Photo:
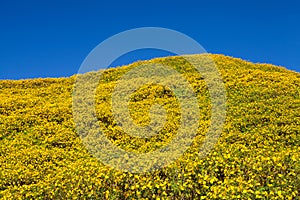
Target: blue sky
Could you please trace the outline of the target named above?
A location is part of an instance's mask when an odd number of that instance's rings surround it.
[[[201,44],[210,53],[218,53],[241,58],[255,62],[264,62],[284,66],[290,69],[300,72],[300,2],[296,0],[274,1],[260,1],[254,0],[250,1],[224,0],[220,1],[182,0],[160,0],[118,1],[112,0],[98,1],[60,0],[42,1],[28,0],[24,1],[2,0],[0,4],[0,79],[18,79],[40,77],[54,77],[69,76],[76,73],[85,57],[96,45],[113,35],[129,29],[141,27],[163,27],[179,31],[191,37]],[[117,65],[126,64],[132,61],[167,55],[166,52],[145,50],[136,52],[121,58],[114,63]]]

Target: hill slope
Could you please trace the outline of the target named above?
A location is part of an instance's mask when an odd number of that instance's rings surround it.
[[[197,94],[201,115],[201,120],[197,135],[191,147],[180,159],[163,169],[142,174],[135,174],[115,170],[103,165],[86,150],[76,132],[72,111],[72,96],[73,86],[76,77],[51,79],[39,79],[12,81],[0,81],[0,198],[26,198],[66,199],[75,198],[103,199],[146,198],[196,199],[201,197],[205,199],[260,199],[297,199],[300,195],[300,74],[283,68],[267,64],[255,64],[238,59],[219,55],[211,55],[222,76],[226,87],[227,103],[226,121],[222,134],[214,148],[205,158],[199,158],[197,150],[203,139],[202,133],[208,128],[210,113],[209,95],[204,81],[179,57],[168,57],[137,63],[163,63],[178,69],[190,82]],[[148,152],[167,144],[174,135],[178,127],[177,117],[168,117],[165,131],[150,139],[136,138],[122,133],[115,123],[110,108],[111,92],[117,81],[127,70],[136,66],[136,63],[128,66],[105,71],[96,94],[96,107],[98,120],[110,141],[128,151],[139,152]],[[135,93],[132,97],[132,115],[135,121],[142,125],[149,123],[148,111],[154,100],[165,105],[166,110],[177,115],[178,105],[172,101],[176,98],[172,93],[157,85],[148,85]]]

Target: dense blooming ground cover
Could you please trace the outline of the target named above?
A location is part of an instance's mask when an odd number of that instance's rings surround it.
[[[225,83],[227,102],[226,120],[223,131],[217,143],[205,158],[198,157],[198,153],[210,121],[210,105],[209,94],[204,81],[186,61],[179,57],[170,57],[138,62],[131,65],[105,70],[95,95],[97,116],[100,125],[111,142],[125,150],[135,152],[150,152],[163,146],[171,140],[179,126],[180,110],[174,94],[169,89],[159,85],[146,85],[135,92],[130,100],[131,116],[140,126],[149,123],[149,109],[154,102],[163,105],[167,112],[167,122],[162,131],[150,138],[137,138],[124,133],[115,122],[111,110],[111,93],[119,78],[128,70],[142,63],[161,63],[173,67],[185,76],[193,88],[197,95],[201,115],[197,134],[190,148],[177,160],[166,167],[151,172],[139,173],[124,172],[106,166],[100,162],[87,151],[80,138],[75,127],[72,110],[72,94],[76,75],[69,78],[53,78],[10,81],[0,81],[0,198],[7,199],[299,199],[300,193],[300,74],[283,68],[267,64],[255,64],[238,59],[219,55],[210,55],[215,62]],[[196,60],[198,55],[194,55]]]

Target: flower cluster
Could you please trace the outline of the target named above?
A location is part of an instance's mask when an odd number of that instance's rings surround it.
[[[205,157],[199,157],[199,151],[210,123],[211,103],[208,90],[204,80],[189,63],[180,57],[170,57],[138,62],[124,67],[106,70],[103,74],[95,95],[97,119],[105,134],[112,143],[125,150],[140,153],[150,152],[160,148],[169,143],[175,135],[180,125],[180,106],[173,91],[160,85],[145,85],[133,93],[129,103],[130,113],[135,123],[144,126],[150,123],[149,109],[155,103],[163,106],[167,114],[165,127],[156,135],[149,138],[134,137],[123,132],[114,119],[111,108],[111,97],[114,87],[123,74],[142,63],[157,63],[170,66],[180,72],[189,82],[197,96],[200,111],[198,132],[191,146],[179,159],[164,168],[139,174],[121,171],[102,164],[86,149],[77,133],[72,112],[72,95],[75,76],[68,78],[19,80],[15,81],[0,81],[0,198],[7,199],[177,199],[298,199],[300,194],[300,74],[283,68],[265,64],[256,64],[221,55],[209,55],[214,61],[225,83],[227,99],[227,111],[226,120],[222,134],[211,152]],[[195,60],[201,60],[201,55],[193,55]]]

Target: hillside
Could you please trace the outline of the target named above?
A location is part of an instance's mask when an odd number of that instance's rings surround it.
[[[180,110],[173,92],[159,85],[146,85],[133,94],[129,105],[132,117],[137,124],[146,125],[150,122],[149,109],[154,102],[163,105],[167,112],[166,124],[161,132],[150,138],[134,137],[124,133],[114,120],[111,110],[111,93],[118,80],[124,73],[140,64],[158,63],[174,67],[189,81],[197,95],[200,112],[200,121],[195,139],[191,146],[178,160],[166,167],[152,172],[138,173],[123,172],[104,165],[88,152],[79,136],[74,122],[72,106],[72,95],[76,76],[65,78],[51,78],[9,81],[0,81],[0,197],[4,199],[126,199],[148,198],[175,199],[298,199],[300,195],[300,74],[281,67],[265,64],[257,64],[221,55],[211,55],[224,81],[226,92],[226,119],[222,134],[214,147],[207,156],[202,158],[197,155],[210,121],[210,106],[209,93],[204,81],[189,64],[179,57],[169,57],[140,62],[104,71],[95,96],[97,118],[107,137],[112,143],[128,151],[135,152],[150,152],[167,144],[175,136],[179,126]],[[196,60],[200,55],[193,55]]]

